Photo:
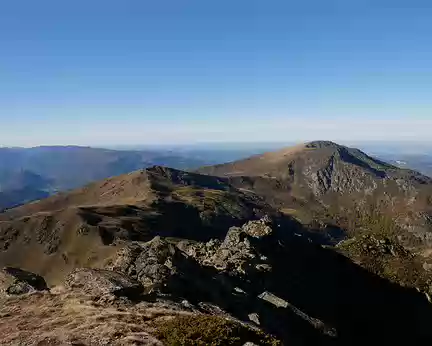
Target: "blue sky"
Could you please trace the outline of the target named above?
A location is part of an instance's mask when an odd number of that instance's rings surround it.
[[[321,139],[342,140],[431,140],[432,113],[432,2],[428,1],[373,0],[235,1],[121,0],[29,1],[15,0],[0,3],[0,145],[80,144],[85,145],[146,144],[205,142],[295,141]]]

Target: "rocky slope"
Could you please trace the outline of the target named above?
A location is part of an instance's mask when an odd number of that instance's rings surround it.
[[[358,232],[362,230],[377,229],[381,232],[393,233],[402,238],[406,245],[417,249],[422,245],[425,252],[431,244],[432,216],[432,179],[413,171],[401,169],[373,158],[358,150],[338,145],[334,143],[318,141],[226,164],[202,168],[198,172],[229,178],[230,183],[237,187],[253,191],[266,198],[267,202],[306,223],[316,222],[336,225],[347,231]]]
[[[365,270],[331,249],[325,249],[310,242],[307,236],[279,226],[268,216],[261,220],[230,228],[224,239],[205,242],[184,241],[172,242],[158,236],[147,242],[133,242],[116,253],[103,269],[77,269],[68,275],[61,287],[52,288],[50,292],[28,294],[21,297],[11,294],[4,300],[0,312],[2,319],[0,331],[5,343],[30,345],[48,343],[55,345],[73,344],[92,345],[241,345],[252,342],[256,345],[307,345],[311,344],[346,345],[362,345],[366,343],[399,343],[415,344],[431,342],[432,336],[429,326],[432,316],[432,308],[426,296],[413,289],[400,287]],[[45,323],[41,326],[41,316],[45,316]]]

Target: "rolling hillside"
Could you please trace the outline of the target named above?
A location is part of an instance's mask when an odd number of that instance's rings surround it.
[[[99,263],[107,259],[109,254],[116,249],[113,245],[121,246],[123,241],[139,241],[148,240],[157,235],[196,240],[206,240],[223,237],[228,227],[253,219],[265,213],[272,213],[272,209],[255,195],[242,192],[228,184],[225,180],[176,170],[158,166],[107,179],[67,193],[61,193],[45,199],[12,209],[0,215],[0,263],[4,265],[20,266],[37,272],[55,280],[61,278],[63,274],[74,267]]]
[[[55,146],[51,147],[19,148],[0,148],[0,210],[46,197],[54,193],[78,188],[95,181],[127,173],[155,165],[160,165],[183,169],[201,166],[205,161],[161,151],[121,151],[86,147],[66,146]]]

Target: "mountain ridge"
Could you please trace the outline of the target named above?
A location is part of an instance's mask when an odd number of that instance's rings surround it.
[[[432,179],[415,171],[402,169],[371,157],[359,150],[343,146],[327,141],[315,141],[279,151],[251,157],[240,161],[197,169],[201,173],[225,177],[236,187],[252,190],[261,195],[272,205],[311,222],[315,219],[336,224],[344,229],[356,231],[369,226],[369,219],[374,218],[383,223],[382,227],[392,232],[399,230],[408,238],[407,245],[414,245],[417,241],[423,242],[426,248],[431,244],[429,234],[432,229]]]
[[[432,340],[429,324],[432,317],[432,248],[428,245],[431,228],[426,222],[431,210],[424,198],[430,197],[430,180],[415,172],[405,171],[372,158],[360,151],[328,142],[319,141],[213,168],[205,167],[203,171],[214,169],[218,176],[189,172],[157,165],[89,184],[81,188],[8,210],[0,214],[0,265],[8,266],[0,275],[0,315],[12,332],[8,340],[13,344],[22,332],[26,341],[33,337],[57,345],[64,337],[86,345],[106,334],[120,345],[129,345],[129,338],[151,337],[155,344],[193,344],[196,337],[240,346],[249,341],[273,345],[290,344],[358,345],[370,342],[391,342],[420,343]],[[111,323],[99,334],[80,333],[69,322],[59,330],[56,319],[78,320],[100,318]],[[50,335],[36,336],[33,327],[46,303],[50,308]],[[130,331],[138,313],[154,308],[163,309],[166,319],[140,320],[138,336]],[[120,326],[109,313],[118,307],[127,322]],[[46,283],[43,292],[32,286],[32,277]],[[13,305],[21,306],[27,312],[15,314]],[[242,330],[232,338],[226,335],[227,330]],[[238,175],[239,169],[250,175]]]
[[[67,193],[62,193],[22,206],[8,210],[0,215],[0,263],[11,266],[17,266],[46,275],[48,279],[59,280],[65,271],[74,267],[74,260],[83,265],[103,261],[111,250],[109,245],[136,240],[148,240],[157,235],[199,240],[223,237],[227,227],[255,218],[268,212],[275,213],[271,208],[255,195],[243,192],[233,187],[224,179],[191,173],[159,166],[149,168],[104,180]],[[33,256],[25,257],[27,252],[32,252]],[[58,272],[52,261],[57,261]]]

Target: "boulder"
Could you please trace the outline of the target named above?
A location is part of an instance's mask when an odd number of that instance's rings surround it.
[[[245,224],[242,228],[243,232],[255,238],[262,238],[268,236],[273,233],[272,227],[271,227],[273,223],[271,218],[267,215],[257,221],[251,221]]]
[[[187,254],[179,248],[158,236],[157,236],[145,243],[138,243],[130,244],[116,253],[111,260],[110,264],[106,268],[126,275],[132,278],[141,284],[146,294],[155,293],[162,293],[168,290],[167,286],[172,283],[175,286],[183,269],[178,269],[178,264],[184,269],[185,264],[187,268],[187,276],[192,275],[188,269],[190,269],[189,262],[194,262],[195,255]],[[185,250],[193,248],[185,242]],[[206,246],[200,243],[204,247]]]
[[[128,245],[125,247],[120,249],[113,257],[110,262],[105,269],[123,273],[134,278],[136,274],[135,262],[142,251],[142,247],[138,244],[133,243]]]
[[[260,325],[260,318],[258,314],[256,313],[252,313],[248,315],[249,320],[255,323],[256,325]]]
[[[82,269],[77,269],[67,276],[65,280],[65,287],[74,290],[78,290],[86,294],[93,296],[113,295],[118,296],[132,296],[140,294],[142,292],[143,288],[141,284],[122,273],[109,270],[96,269],[80,268]]]
[[[257,221],[251,221],[241,227],[234,227],[230,228],[223,242],[219,247],[209,246],[212,251],[207,251],[203,258],[197,260],[206,265],[210,265],[221,271],[228,271],[235,275],[244,275],[253,272],[269,272],[273,269],[267,257],[262,255],[257,247],[253,243],[259,239],[263,239],[268,237],[274,232],[270,226],[272,219],[265,217]]]
[[[257,255],[248,238],[248,235],[240,228],[232,227],[228,232],[224,241],[220,247],[212,257],[211,261],[214,267],[220,270],[225,270],[234,272],[240,274],[245,274],[248,268],[257,259]]]
[[[43,277],[34,273],[30,272],[18,268],[6,267],[0,271],[0,292],[4,295],[17,295],[39,291],[48,290],[47,285]]]
[[[175,270],[173,263],[173,257],[178,250],[172,245],[158,236],[146,243],[142,245],[141,251],[140,255],[136,258],[135,265],[136,276],[138,281],[142,283],[146,290],[150,290],[164,286],[167,280],[174,274]]]

